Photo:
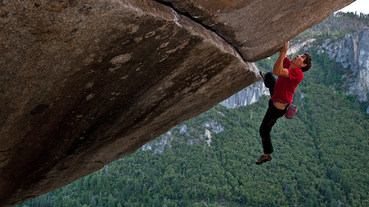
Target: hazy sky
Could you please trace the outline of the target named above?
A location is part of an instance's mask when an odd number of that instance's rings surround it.
[[[356,0],[356,1],[339,11],[348,12],[353,12],[357,11],[358,13],[362,12],[361,13],[369,14],[369,0]]]

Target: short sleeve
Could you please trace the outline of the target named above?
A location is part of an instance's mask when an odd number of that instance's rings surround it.
[[[290,78],[290,80],[295,80],[299,83],[301,82],[303,78],[303,74],[301,69],[299,68],[295,68],[293,69],[288,69]]]
[[[287,57],[285,57],[283,61],[283,68],[289,68],[289,67],[291,64],[291,60]]]

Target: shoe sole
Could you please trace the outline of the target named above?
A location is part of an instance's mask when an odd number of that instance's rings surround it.
[[[260,165],[266,162],[268,162],[272,160],[272,157],[269,158],[271,159],[265,160],[262,162],[257,162],[256,160],[255,164]]]

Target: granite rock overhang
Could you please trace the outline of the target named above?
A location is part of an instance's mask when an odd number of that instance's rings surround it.
[[[305,29],[324,19],[330,14],[352,2],[354,0],[302,1],[220,0],[204,1],[103,0],[54,0],[21,1],[2,0],[0,4],[0,52],[0,81],[0,206],[11,206],[58,188],[101,168],[106,164],[131,153],[174,126],[207,110],[238,91],[259,80],[257,68],[250,62],[269,56],[280,49],[284,42],[297,35]]]

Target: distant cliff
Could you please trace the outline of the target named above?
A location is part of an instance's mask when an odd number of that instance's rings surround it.
[[[354,34],[348,35],[342,38],[333,40],[331,39],[326,40],[320,49],[320,53],[324,52],[328,54],[330,58],[340,63],[345,67],[351,68],[351,73],[346,75],[345,75],[344,79],[349,86],[345,94],[352,94],[358,97],[359,101],[365,102],[368,101],[369,89],[369,28],[365,28],[360,31]],[[367,111],[369,114],[369,107]]]
[[[265,95],[269,95],[269,90],[267,89],[262,81],[255,83],[244,89],[233,95],[229,98],[221,102],[220,104],[228,108],[232,108],[233,109],[238,107],[243,106],[249,105],[256,102],[260,99],[261,96]]]

